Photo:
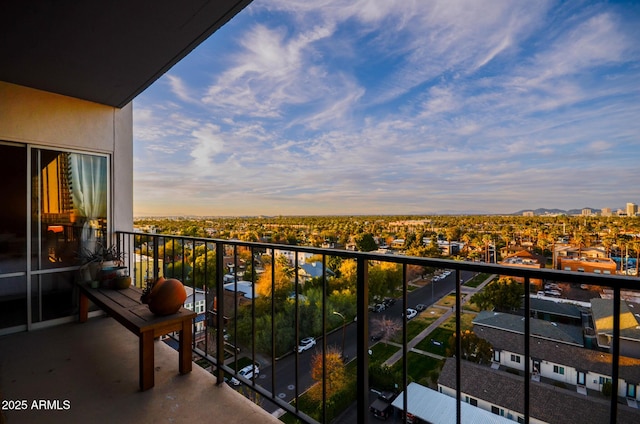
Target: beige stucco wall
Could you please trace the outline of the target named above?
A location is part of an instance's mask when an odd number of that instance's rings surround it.
[[[7,83],[0,81],[0,141],[8,141],[29,144],[40,147],[50,147],[90,152],[105,153],[111,155],[111,220],[114,230],[131,230],[133,225],[133,145],[132,108],[130,104],[121,109]]]

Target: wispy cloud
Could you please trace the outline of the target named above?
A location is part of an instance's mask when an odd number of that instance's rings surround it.
[[[602,181],[640,177],[634,158],[640,156],[640,101],[640,51],[635,42],[640,35],[640,7],[621,8],[614,4],[598,3],[516,2],[507,0],[414,2],[257,0],[223,29],[234,34],[212,50],[209,40],[136,100],[134,111],[136,212],[221,214],[340,213],[422,213],[444,211],[508,212],[525,207],[615,207],[628,201],[640,202],[640,192],[631,200],[629,190]],[[171,200],[158,210],[161,199]]]

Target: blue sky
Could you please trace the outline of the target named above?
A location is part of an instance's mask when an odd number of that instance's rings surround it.
[[[622,207],[627,202],[640,202],[640,2],[474,0],[458,1],[256,0],[134,100],[134,211],[135,215],[277,215],[507,213],[530,208]]]

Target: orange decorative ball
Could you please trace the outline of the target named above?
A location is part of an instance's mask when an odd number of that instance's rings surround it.
[[[156,315],[168,315],[176,313],[183,305],[187,296],[183,283],[178,280],[173,278],[167,279],[160,277],[153,285],[144,292],[141,298],[142,303],[148,304],[150,311]]]

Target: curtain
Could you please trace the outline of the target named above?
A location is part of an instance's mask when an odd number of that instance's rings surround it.
[[[83,227],[81,233],[81,247],[93,251],[100,236],[101,222],[106,221],[107,213],[107,174],[106,157],[101,157],[75,153],[69,154],[72,199],[74,207],[74,212],[78,218],[84,218]]]

